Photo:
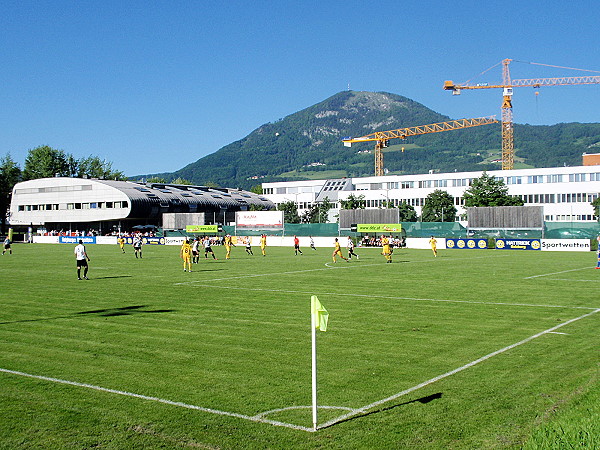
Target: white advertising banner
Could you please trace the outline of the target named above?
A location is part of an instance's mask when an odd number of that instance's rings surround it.
[[[589,239],[542,239],[541,246],[541,251],[591,251],[591,244]]]
[[[240,211],[236,213],[236,227],[241,228],[264,229],[281,229],[283,226],[283,211]]]

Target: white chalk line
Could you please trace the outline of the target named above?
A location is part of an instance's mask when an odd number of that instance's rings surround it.
[[[532,279],[542,277],[550,276],[565,273],[577,271],[585,270],[593,268],[588,266],[588,267],[566,270],[557,272],[542,274],[526,277],[523,278],[525,279]]]
[[[338,417],[320,425],[318,428],[323,428],[328,427],[357,415],[366,413],[369,410],[376,407],[422,388],[476,365],[489,359],[533,340],[546,334],[551,333],[560,328],[600,312],[600,308],[596,310],[565,322],[531,336],[518,342],[488,354],[467,364],[438,376],[412,387],[393,395],[364,406],[353,411]]]
[[[280,289],[254,288],[246,287],[226,286],[207,284],[199,284],[199,282],[194,286],[206,288],[223,289],[249,291],[259,291],[277,293],[309,295],[324,295],[354,297],[394,300],[404,300],[426,302],[461,303],[466,304],[494,305],[495,306],[513,306],[524,307],[547,308],[578,309],[595,310],[598,306],[570,306],[560,305],[538,304],[494,302],[442,299],[389,296],[385,296],[369,294],[345,293],[327,292],[304,291]]]
[[[328,266],[329,263],[325,263],[326,268],[319,268],[280,272],[268,272],[256,274],[248,274],[237,276],[221,278],[210,278],[210,282],[219,281],[225,281],[238,279],[262,277],[266,276],[289,275],[304,273],[341,269],[361,268],[371,266],[378,266],[386,264],[383,261],[379,263],[370,263],[372,264],[356,263],[360,265],[350,264],[342,264],[334,266]],[[494,255],[492,256],[485,256],[469,258],[453,259],[445,259],[444,262],[460,262],[466,260],[496,258],[506,257],[510,255]],[[192,285],[206,282],[206,280],[193,280],[191,281],[174,283],[173,286]],[[421,263],[431,263],[435,260],[431,259],[432,260],[408,261],[398,262],[397,265]]]
[[[600,282],[600,278],[598,279],[574,279],[556,278],[551,278],[550,281],[559,281],[578,282],[589,282],[596,283]]]
[[[231,417],[303,431],[312,432],[316,431],[315,429],[298,425],[266,419],[265,415],[292,409],[303,409],[310,408],[310,406],[297,406],[271,410],[251,416],[238,413],[223,411],[169,400],[156,397],[149,396],[82,383],[0,368],[0,372],[51,382],[90,389],[113,394],[131,397],[199,411],[212,414]],[[354,416],[364,413],[373,408],[403,396],[462,371],[484,361],[546,334],[553,333],[560,328],[574,322],[600,312],[600,308],[593,311],[543,331],[518,342],[491,353],[451,371],[445,373],[398,393],[359,408],[353,408],[330,406],[319,406],[320,409],[345,409],[351,411],[318,426],[316,430],[328,427]]]
[[[202,407],[194,405],[169,400],[156,397],[143,395],[130,392],[101,387],[89,384],[32,374],[0,368],[0,372],[56,383],[85,388],[103,392],[157,402],[173,406],[181,407],[213,414],[232,417],[289,428],[304,431],[315,431],[311,428],[263,418],[268,412],[252,416]]]

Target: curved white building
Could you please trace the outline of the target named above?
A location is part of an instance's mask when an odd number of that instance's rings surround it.
[[[162,213],[205,213],[211,223],[216,222],[223,223],[236,212],[250,209],[251,205],[266,209],[274,209],[274,204],[266,198],[247,191],[196,186],[105,180],[56,177],[31,180],[16,184],[13,189],[9,217],[10,226],[25,225],[44,226],[48,229],[70,229],[74,227],[79,229],[98,228],[106,230],[113,226],[144,224],[160,225]]]

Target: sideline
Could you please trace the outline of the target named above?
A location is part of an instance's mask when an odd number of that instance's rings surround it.
[[[175,401],[118,390],[82,383],[55,378],[37,375],[0,368],[0,372],[25,377],[56,383],[85,388],[108,393],[131,397],[149,401],[159,402],[164,404],[186,408],[213,414],[232,417],[279,426],[290,428],[303,431],[313,431],[312,428],[305,427],[288,423],[266,419],[260,414],[253,416],[207,408]]]
[[[532,279],[536,278],[549,276],[554,275],[571,272],[584,270],[593,268],[594,267],[587,267],[567,270],[556,272],[543,274],[526,277],[522,278],[525,279]]]
[[[463,300],[440,299],[430,298],[401,297],[397,296],[385,296],[369,294],[345,293],[323,292],[290,290],[242,287],[205,284],[199,284],[203,282],[197,281],[194,286],[206,288],[251,291],[259,291],[291,294],[314,295],[326,295],[337,296],[356,297],[377,299],[398,300],[405,300],[425,302],[436,302],[455,303],[474,304],[504,306],[511,306],[545,308],[580,309],[591,310],[596,310],[598,306],[570,306],[560,305],[538,304],[494,302]]]

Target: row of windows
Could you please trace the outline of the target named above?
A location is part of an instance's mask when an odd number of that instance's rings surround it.
[[[567,193],[565,194],[542,194],[522,195],[516,196],[521,198],[527,204],[563,203],[591,203],[599,197],[599,194],[577,193]],[[425,198],[396,199],[389,199],[389,202],[396,207],[403,202],[413,206],[424,206],[425,202]],[[378,208],[385,207],[388,199],[370,199],[364,201],[367,208]],[[298,209],[308,209],[313,205],[311,202],[297,202]],[[464,197],[454,197],[454,205],[459,206],[464,206]],[[338,207],[336,203],[334,208]]]
[[[526,203],[590,203],[594,201],[600,196],[594,192],[593,194],[587,193],[566,193],[564,194],[544,194],[522,195],[518,196]]]
[[[596,221],[597,217],[593,215],[585,214],[581,215],[577,215],[573,214],[574,215],[546,215],[545,218],[546,221]]]
[[[412,181],[378,183],[364,184],[357,184],[355,190],[380,190],[413,189],[415,185],[419,188],[441,188],[450,186],[455,187],[466,187],[472,185],[473,178],[466,178],[462,179],[421,180],[416,183]],[[558,183],[567,182],[575,182],[600,181],[600,172],[592,173],[578,173],[566,175],[561,174],[541,175],[519,176],[507,176],[509,177],[496,176],[495,179],[505,182],[507,185],[524,184]],[[280,187],[276,189],[276,194],[285,194],[296,193],[300,190],[303,192],[310,192],[297,187],[291,188]],[[273,188],[265,188],[264,194],[273,194]],[[325,190],[331,190],[326,187]]]
[[[118,201],[116,202],[103,202],[81,203],[44,204],[36,205],[18,205],[18,211],[40,211],[63,210],[72,210],[105,209],[128,208],[128,201]]]
[[[15,189],[15,194],[26,194],[43,193],[58,192],[62,192],[83,191],[92,190],[92,185],[88,184],[84,185],[75,185],[61,186],[45,187],[33,188]]]

